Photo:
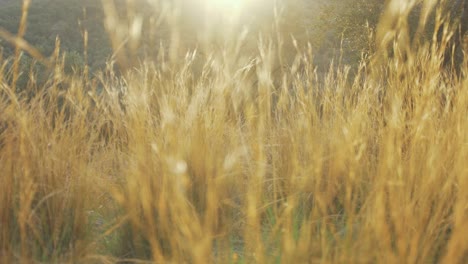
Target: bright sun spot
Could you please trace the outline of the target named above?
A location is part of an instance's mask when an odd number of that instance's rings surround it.
[[[273,2],[273,0],[188,0],[201,4],[198,6],[203,8],[199,14],[209,23],[211,27],[224,27],[234,25],[246,25],[250,23],[255,19],[262,17],[263,9],[267,8],[269,2]]]
[[[205,2],[210,10],[222,13],[226,15],[232,14],[237,12],[247,7],[247,3],[248,4],[253,1],[251,0],[205,0]]]
[[[209,4],[211,4],[214,8],[223,9],[227,9],[231,8],[235,9],[240,7],[245,0],[208,0]]]

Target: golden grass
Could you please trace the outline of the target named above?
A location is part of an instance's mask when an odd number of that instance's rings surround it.
[[[0,263],[57,263],[338,263],[463,263],[468,261],[468,165],[468,82],[465,63],[460,77],[441,68],[443,51],[435,44],[423,44],[409,48],[407,43],[394,41],[394,50],[406,56],[390,56],[384,49],[391,40],[378,47],[371,60],[364,60],[357,73],[351,74],[344,65],[332,70],[323,79],[316,75],[312,61],[313,51],[299,48],[293,64],[276,71],[276,63],[285,59],[277,35],[271,40],[265,36],[252,57],[244,58],[238,42],[226,42],[222,49],[231,52],[188,53],[183,60],[169,61],[161,57],[156,63],[142,63],[119,76],[109,69],[88,81],[79,74],[66,76],[57,51],[49,82],[37,88],[33,72],[27,87],[15,87],[18,70],[9,71],[5,60],[0,73]],[[396,39],[407,31],[404,26],[391,29]],[[379,27],[380,32],[391,22],[387,21]]]

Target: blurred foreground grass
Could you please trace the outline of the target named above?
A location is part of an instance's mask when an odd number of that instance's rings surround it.
[[[85,69],[66,75],[58,45],[50,63],[50,79],[38,88],[34,72],[25,72],[30,79],[26,87],[14,86],[20,70],[8,67],[22,55],[4,59],[0,71],[0,263],[288,263],[466,263],[468,259],[468,132],[468,85],[466,61],[458,73],[443,66],[445,52],[438,43],[421,43],[411,47],[401,39],[407,31],[404,24],[396,28],[385,28],[402,15],[392,16],[391,9],[378,30],[394,34],[381,40],[374,53],[365,55],[357,73],[350,74],[348,66],[338,64],[325,76],[318,76],[312,63],[313,50],[298,46],[288,67],[276,67],[283,59],[282,36],[262,37],[253,53],[246,57],[241,39],[233,37],[211,52],[188,51],[181,59],[168,50],[169,58],[162,56],[155,62],[142,62],[118,74],[110,61],[107,70],[88,78]],[[391,54],[386,48],[391,43]]]

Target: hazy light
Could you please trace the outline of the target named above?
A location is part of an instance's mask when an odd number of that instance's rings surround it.
[[[194,23],[198,23],[200,22],[204,23],[202,27],[205,29],[220,31],[227,30],[241,26],[249,27],[254,23],[264,16],[265,10],[269,10],[272,5],[273,0],[182,0],[190,3],[190,5],[186,5],[185,11],[194,19]]]
[[[229,11],[229,9],[233,9],[234,10],[239,8],[247,1],[245,0],[206,0],[207,4],[210,5],[210,8],[215,9],[217,9],[221,11]]]
[[[208,10],[222,16],[226,16],[226,18],[239,15],[239,12],[243,11],[247,11],[254,0],[203,0]]]

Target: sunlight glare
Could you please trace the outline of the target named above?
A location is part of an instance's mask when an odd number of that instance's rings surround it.
[[[250,3],[254,0],[204,0],[206,5],[207,9],[218,14],[225,16],[231,16],[236,14],[241,11],[241,8],[243,10],[248,8],[248,4],[252,4]]]
[[[241,7],[244,2],[247,2],[244,0],[207,0],[207,4],[211,5],[211,8],[220,10],[225,11],[229,11],[229,9],[237,9]]]

